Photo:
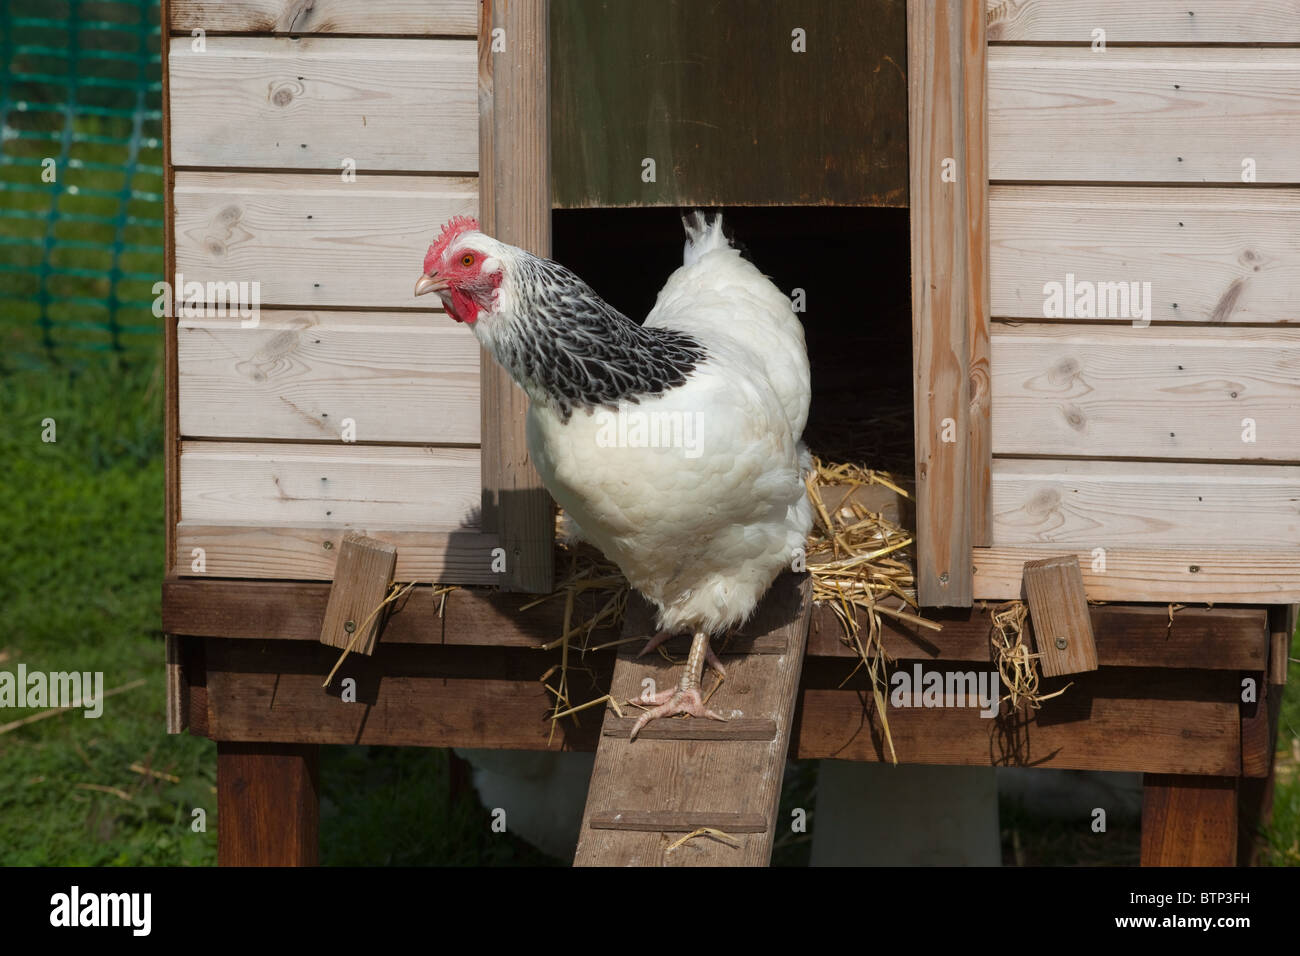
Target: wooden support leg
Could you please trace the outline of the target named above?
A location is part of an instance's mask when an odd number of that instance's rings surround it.
[[[1141,861],[1143,866],[1233,866],[1236,860],[1237,844],[1237,779],[1233,777],[1145,774],[1141,835]]]
[[[235,743],[218,741],[218,863],[223,866],[299,866],[318,864],[319,786],[319,748],[315,745],[263,743]]]

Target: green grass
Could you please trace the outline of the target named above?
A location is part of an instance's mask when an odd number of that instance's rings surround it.
[[[0,735],[0,765],[8,785],[0,789],[0,862],[7,864],[183,864],[213,861],[215,812],[213,748],[207,741],[163,734],[163,651],[159,623],[159,587],[163,571],[161,389],[156,363],[91,365],[81,372],[21,372],[0,378],[0,454],[7,467],[6,506],[0,513],[0,570],[7,623],[0,641],[4,669],[103,671],[105,690],[143,678],[146,684],[106,700],[102,717],[88,720],[75,710]],[[133,762],[181,778],[178,784],[131,771]],[[189,828],[194,807],[209,814],[206,834]],[[56,442],[41,440],[46,419],[54,419]],[[4,723],[36,711],[5,709]]]
[[[1275,771],[1275,785],[1271,824],[1262,830],[1264,849],[1260,863],[1277,866],[1300,866],[1300,659],[1300,630],[1293,638],[1286,690],[1279,720],[1278,743]]]

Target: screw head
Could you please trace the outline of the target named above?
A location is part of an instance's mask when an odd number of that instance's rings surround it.
[[[356,628],[355,622],[351,620],[345,621],[344,627],[345,631],[349,633],[353,633]]]
[[[942,584],[947,584],[949,580],[949,575],[946,571],[939,574],[939,582]]]
[[[1059,650],[1065,650],[1069,644],[1065,637],[1057,637],[1055,640],[1055,647]]]
[[[325,540],[322,547],[326,550],[331,550],[333,547],[333,541]]]

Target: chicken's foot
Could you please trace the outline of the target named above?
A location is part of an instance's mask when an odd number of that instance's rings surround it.
[[[685,671],[677,688],[644,698],[644,702],[658,705],[642,714],[631,731],[630,739],[635,740],[637,735],[646,724],[655,719],[683,714],[698,718],[721,720],[727,719],[707,708],[700,693],[701,676],[706,658],[711,654],[708,633],[700,630],[694,636]]]

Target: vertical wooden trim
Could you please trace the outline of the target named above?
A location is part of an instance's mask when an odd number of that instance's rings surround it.
[[[217,742],[218,839],[218,863],[222,866],[313,866],[319,861],[319,747],[315,745]]]
[[[1292,640],[1297,626],[1297,620],[1300,615],[1300,605],[1278,605],[1269,608],[1270,635],[1269,682],[1279,688],[1284,687],[1287,683],[1289,659]]]
[[[179,518],[179,474],[178,338],[173,297],[163,316],[164,342],[163,366],[164,382],[164,579],[175,571],[177,525]],[[171,284],[175,277],[174,193],[174,173],[171,160],[169,64],[170,0],[160,0],[160,48],[162,99],[162,127],[164,195],[163,231],[164,235],[164,281]],[[180,639],[170,634],[164,634],[166,669],[166,724],[168,734],[180,734],[189,727],[190,689],[183,669]]]
[[[166,728],[168,734],[181,734],[188,728],[191,704],[191,694],[185,667],[182,638],[173,634],[165,634],[164,639],[166,670]]]
[[[910,194],[917,518],[917,588],[922,606],[971,606],[973,589],[970,493],[970,331],[967,319],[970,306],[967,176],[961,166],[966,159],[967,113],[965,99],[965,9],[977,0],[907,0]]]
[[[1143,780],[1144,790],[1141,831],[1141,862],[1143,866],[1232,866],[1236,863],[1237,845],[1237,778],[1231,777],[1155,774],[1147,773]]]
[[[172,574],[176,563],[176,527],[180,518],[179,495],[179,430],[177,334],[174,296],[163,318],[164,336],[164,399],[165,543],[164,576]],[[170,1],[162,0],[160,10],[160,49],[162,86],[164,202],[163,228],[164,234],[164,282],[173,283],[175,276],[174,193],[174,173],[171,156],[168,42],[170,27]]]
[[[988,205],[989,189],[987,140],[987,12],[983,0],[964,0],[964,71],[966,134],[964,171],[966,187],[969,259],[968,293],[970,365],[969,481],[971,536],[974,547],[992,546],[991,497],[991,463],[992,457],[990,364],[990,294]]]
[[[551,194],[549,145],[548,0],[482,0],[479,37],[480,155],[480,221],[485,232],[541,256],[549,256],[551,245]],[[525,431],[528,398],[486,351],[481,358],[483,529],[495,532],[506,555],[506,571],[501,577],[502,590],[538,592],[550,590],[553,578],[554,505],[528,458]],[[494,30],[503,30],[504,50],[492,51]]]

